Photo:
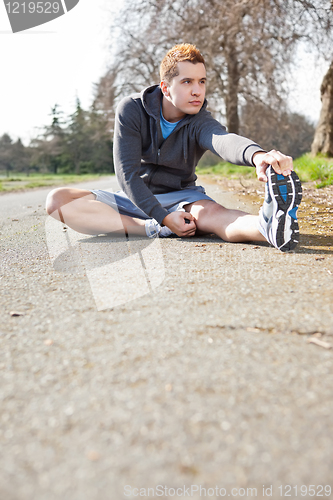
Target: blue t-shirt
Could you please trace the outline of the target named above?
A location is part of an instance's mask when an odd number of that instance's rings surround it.
[[[171,123],[167,121],[163,116],[162,112],[162,108],[161,106],[160,117],[160,124],[162,132],[163,138],[166,139],[172,132],[175,128],[179,122],[180,121]]]

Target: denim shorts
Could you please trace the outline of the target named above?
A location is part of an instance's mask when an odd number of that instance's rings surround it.
[[[181,190],[155,195],[156,198],[162,206],[170,212],[176,211],[182,209],[184,205],[192,203],[204,199],[214,201],[205,193],[205,189],[201,186],[193,186]],[[104,203],[113,208],[122,215],[128,215],[128,216],[142,219],[146,219],[150,218],[147,214],[137,207],[127,196],[123,191],[112,192],[107,190],[90,190],[96,196],[96,200]]]

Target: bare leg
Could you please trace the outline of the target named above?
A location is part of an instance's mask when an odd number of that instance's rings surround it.
[[[64,223],[76,231],[85,234],[95,235],[100,234],[114,232],[125,234],[146,235],[145,226],[145,221],[141,219],[132,218],[128,216],[121,215],[115,210],[104,203],[97,201],[95,195],[87,190],[72,188],[57,188],[50,192],[46,201],[46,209],[48,214],[54,218]]]
[[[198,230],[207,233],[213,233],[222,238],[223,240],[233,242],[258,241],[267,241],[257,228],[258,217],[242,211],[227,209],[219,204],[209,200],[201,200],[184,206],[185,210],[189,212],[195,217]]]

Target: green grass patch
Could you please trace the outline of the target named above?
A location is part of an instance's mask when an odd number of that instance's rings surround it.
[[[23,188],[25,189],[29,189],[48,186],[50,185],[50,182],[45,181],[41,180],[40,181],[36,181],[30,182],[26,184],[24,184]]]
[[[0,191],[14,191],[44,187],[50,187],[83,182],[93,180],[97,180],[103,176],[110,175],[115,175],[113,174],[88,174],[80,175],[64,174],[60,175],[44,174],[46,175],[38,174],[32,174],[28,176],[26,175],[18,174],[18,177],[14,176],[10,178],[3,178],[0,182]]]
[[[113,174],[87,174],[81,175],[63,174],[59,175],[51,174],[33,174],[27,175],[19,173],[9,178],[2,178],[0,181],[0,192],[47,187],[57,186],[99,179],[100,177]],[[321,156],[312,156],[308,153],[294,160],[294,167],[302,182],[315,181],[318,188],[333,184],[333,158],[329,158]],[[256,173],[254,167],[237,166],[224,161],[212,166],[199,166],[196,170],[197,174],[215,177],[225,177],[235,179],[242,177],[249,178],[256,178]]]
[[[251,167],[241,166],[234,165],[227,162],[221,162],[216,165],[212,166],[207,166],[197,167],[196,172],[200,175],[209,175],[216,176],[234,178],[245,177],[249,177],[256,178],[256,173],[255,168]]]
[[[329,158],[321,156],[313,156],[308,153],[294,161],[295,170],[303,182],[312,181],[316,181],[316,187],[319,188],[327,186],[333,184],[333,158]]]
[[[333,158],[329,158],[321,156],[313,156],[309,153],[308,153],[294,160],[294,167],[302,182],[307,182],[312,181],[316,182],[316,187],[319,188],[333,184]],[[226,162],[221,162],[216,165],[197,167],[196,171],[199,175],[203,175],[232,178],[246,177],[255,179],[256,175],[255,169],[252,167],[237,166]]]

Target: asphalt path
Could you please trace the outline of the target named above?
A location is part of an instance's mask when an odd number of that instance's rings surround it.
[[[333,374],[333,305],[333,243],[328,238],[324,244],[304,236],[295,251],[286,255],[265,244],[228,244],[213,236],[151,240],[108,235],[94,237],[78,234],[47,216],[44,207],[48,189],[0,195],[1,232],[0,417],[0,500],[116,500],[126,498],[231,498],[332,497],[333,483]],[[212,184],[206,184],[207,192],[220,203],[257,213],[258,208]],[[117,189],[114,177],[80,186]]]

